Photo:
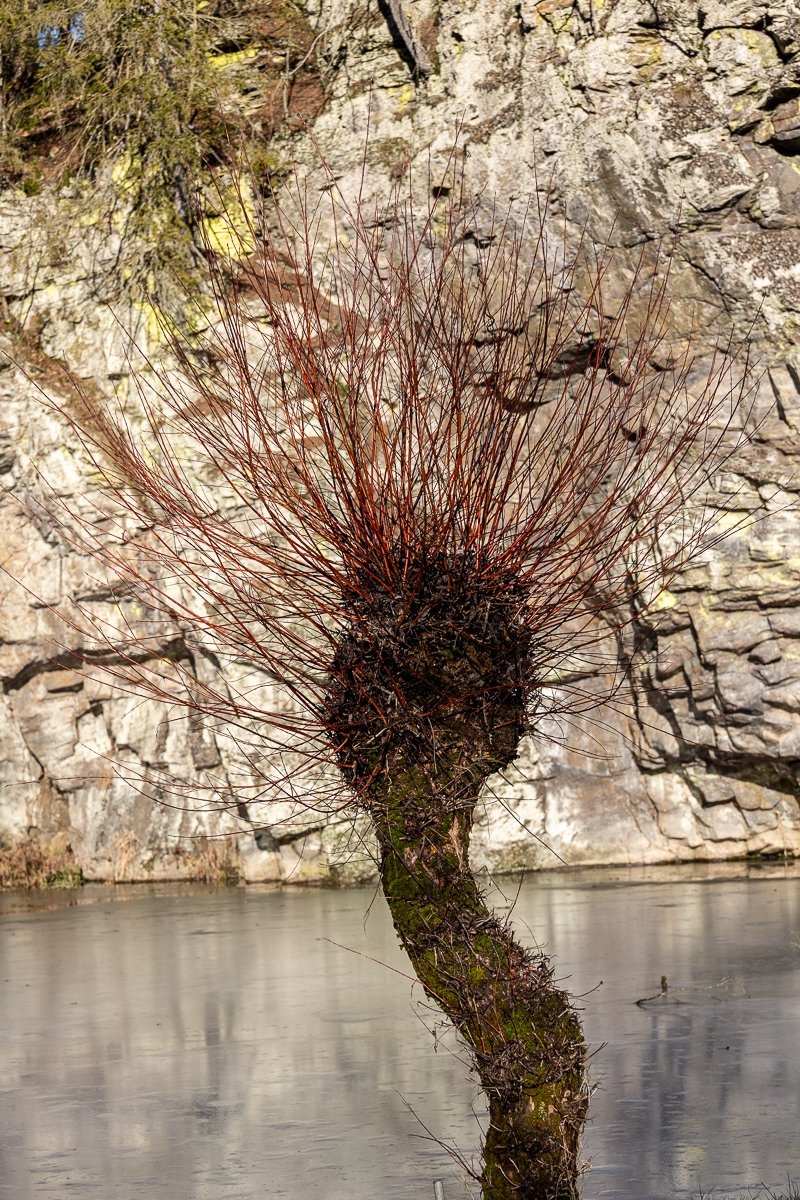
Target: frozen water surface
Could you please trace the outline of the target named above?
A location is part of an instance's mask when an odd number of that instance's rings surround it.
[[[470,1155],[479,1142],[480,1102],[450,1035],[440,1040],[437,1054],[428,1028],[436,1019],[409,980],[382,899],[369,891],[218,890],[142,885],[27,898],[0,895],[0,1197],[4,1200],[95,1198],[104,1200],[432,1200],[434,1178],[444,1178],[447,1200],[466,1195],[461,1172],[422,1127]],[[761,868],[737,879],[733,869],[691,868],[532,875],[520,888],[513,919],[521,935],[555,954],[559,975],[582,1000],[587,1037],[595,1048],[592,1117],[585,1140],[587,1200],[658,1200],[710,1191],[731,1196],[760,1181],[780,1188],[800,1173],[800,878],[792,867]],[[496,904],[509,905],[516,887],[505,882]]]

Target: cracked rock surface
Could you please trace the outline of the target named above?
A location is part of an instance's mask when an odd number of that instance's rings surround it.
[[[329,102],[313,131],[343,193],[356,187],[368,127],[369,189],[379,197],[394,179],[426,180],[459,141],[469,185],[513,208],[546,193],[550,217],[575,245],[582,235],[613,248],[614,276],[623,285],[654,261],[661,245],[672,246],[668,339],[709,355],[716,341],[746,336],[758,365],[752,441],[715,484],[720,531],[734,531],[672,583],[653,617],[633,623],[621,650],[644,649],[613,704],[530,743],[505,780],[494,780],[475,840],[476,863],[501,868],[800,853],[800,538],[797,499],[800,452],[800,4],[795,0],[409,0],[375,3],[317,0],[307,6],[318,29]],[[1,577],[0,836],[65,829],[87,876],[137,878],[197,872],[200,834],[229,832],[224,853],[246,879],[360,879],[372,874],[359,831],[340,819],[284,810],[222,814],[203,810],[204,780],[239,777],[234,749],[200,726],[174,719],[164,706],[119,695],[64,666],[58,643],[68,640],[44,605],[92,589],[91,568],[75,554],[28,459],[34,457],[56,492],[84,512],[92,503],[91,469],[55,414],[38,404],[31,376],[63,407],[75,402],[60,358],[102,395],[114,396],[131,370],[115,318],[94,287],[99,250],[79,231],[53,230],[35,200],[8,191],[0,199],[4,309],[27,343],[9,332],[0,355],[0,481],[14,492],[2,497],[2,556],[31,595]],[[161,767],[196,785],[195,802],[169,809],[154,802]],[[197,673],[214,669],[177,629],[161,652],[183,655]],[[314,178],[314,151],[301,140],[294,149]],[[117,766],[134,764],[139,787]]]

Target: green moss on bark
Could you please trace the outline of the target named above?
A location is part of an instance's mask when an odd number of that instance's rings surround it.
[[[578,1140],[588,1104],[584,1078],[585,1048],[580,1025],[565,993],[555,986],[547,958],[526,950],[488,908],[469,867],[469,843],[476,801],[488,776],[512,762],[528,720],[522,679],[529,678],[529,638],[517,617],[524,594],[514,580],[497,571],[488,587],[487,572],[476,557],[398,544],[384,580],[371,571],[353,583],[352,629],[343,639],[334,660],[324,718],[344,773],[373,819],[381,851],[381,879],[397,933],[428,996],[437,1002],[471,1050],[475,1070],[490,1102],[490,1126],[485,1147],[484,1200],[573,1200],[576,1194]]]
[[[477,1073],[490,1101],[490,1125],[484,1153],[483,1200],[572,1200],[577,1194],[577,1149],[587,1104],[584,1071],[585,1048],[579,1022],[566,994],[554,986],[548,960],[526,951],[488,909],[468,866],[468,846],[472,812],[460,801],[456,811],[449,810],[441,776],[434,796],[426,789],[411,802],[408,782],[419,774],[412,766],[406,776],[394,761],[394,785],[382,784],[374,809],[382,853],[381,876],[395,927],[426,993],[442,1008],[473,1052]]]

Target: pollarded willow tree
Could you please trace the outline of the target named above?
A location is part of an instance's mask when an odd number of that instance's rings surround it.
[[[148,435],[87,417],[79,431],[109,489],[146,532],[123,546],[84,528],[84,541],[117,581],[124,622],[93,625],[109,670],[140,690],[172,699],[183,684],[185,704],[232,730],[282,799],[288,790],[314,804],[314,780],[335,778],[343,804],[370,816],[379,849],[379,871],[395,928],[427,995],[443,1010],[467,1046],[490,1107],[482,1181],[484,1200],[560,1200],[577,1195],[579,1138],[587,1110],[586,1049],[578,1018],[544,954],[526,949],[488,907],[469,865],[470,830],[481,791],[491,775],[508,767],[544,713],[574,709],[586,700],[570,682],[598,645],[600,625],[621,627],[712,537],[714,517],[700,502],[710,472],[723,461],[741,388],[722,354],[701,380],[688,356],[670,362],[659,337],[664,287],[642,271],[609,315],[603,297],[609,264],[598,261],[579,301],[576,279],[592,258],[548,243],[546,214],[516,219],[439,187],[422,207],[398,195],[380,212],[328,190],[314,206],[299,186],[277,209],[271,230],[235,277],[214,272],[220,318],[202,345],[174,342],[181,371],[163,377],[159,412],[146,401]],[[200,681],[179,661],[152,662],[149,639],[163,637],[156,618],[189,629],[222,661],[255,668],[271,689]]]

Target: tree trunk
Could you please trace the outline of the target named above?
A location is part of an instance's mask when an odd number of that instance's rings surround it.
[[[528,593],[514,577],[501,572],[487,585],[487,564],[470,552],[453,556],[425,545],[418,552],[398,542],[395,574],[387,583],[366,570],[350,600],[354,627],[343,637],[333,661],[324,718],[344,776],[373,819],[380,845],[382,882],[397,933],[428,996],[440,1006],[472,1052],[475,1069],[489,1100],[489,1126],[484,1149],[483,1200],[576,1200],[578,1144],[588,1100],[584,1076],[585,1046],[580,1025],[565,993],[554,986],[549,960],[518,945],[508,928],[489,911],[469,867],[468,849],[475,804],[487,777],[511,764],[530,725],[528,683],[532,676],[532,636],[519,617]]]
[[[478,1076],[489,1100],[489,1126],[484,1151],[483,1200],[573,1200],[577,1197],[578,1143],[589,1100],[584,1077],[585,1047],[580,1024],[566,994],[555,986],[548,959],[519,946],[506,926],[487,909],[468,863],[469,840],[479,781],[473,780],[472,797],[465,802],[463,773],[459,787],[446,788],[441,767],[433,778],[430,765],[401,763],[396,753],[390,770],[368,796],[381,849],[381,879],[397,933],[428,996],[441,1007],[472,1051]]]

